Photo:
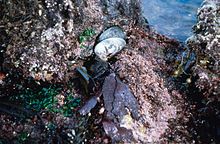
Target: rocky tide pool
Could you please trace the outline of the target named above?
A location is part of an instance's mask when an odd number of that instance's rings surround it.
[[[189,37],[192,33],[192,27],[196,22],[196,16],[197,10],[201,4],[203,0],[142,0],[142,4],[144,16],[145,16],[149,23],[155,30],[172,38],[178,39],[180,41],[185,41],[187,37]]]
[[[48,0],[44,1],[24,0],[2,0],[0,4],[0,144],[22,143],[72,143],[76,144],[85,143],[97,144],[102,143],[106,144],[117,143],[167,143],[220,144],[220,48],[220,0],[207,0],[201,5],[201,0],[142,0],[142,8],[139,0],[88,0],[76,1]],[[150,25],[148,26],[143,16],[144,12]],[[192,25],[194,30],[191,34]],[[187,39],[186,43],[182,44]]]

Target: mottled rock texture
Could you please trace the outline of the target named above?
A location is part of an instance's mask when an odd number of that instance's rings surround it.
[[[189,38],[188,37],[187,44],[189,48],[189,49],[196,53],[197,58],[196,63],[193,67],[192,69],[193,73],[197,78],[196,83],[196,85],[204,95],[204,96],[208,97],[211,101],[215,100],[220,101],[220,45],[220,1],[216,0],[205,0],[202,5],[198,10],[197,18],[198,22],[197,23],[194,27],[194,35]]]
[[[220,0],[205,0],[202,5],[198,10],[197,17],[197,23],[194,27],[194,35],[187,39],[187,44],[190,51],[196,54],[196,61],[192,68],[191,67],[192,76],[195,80],[189,88],[189,99],[193,99],[196,109],[193,113],[194,120],[192,119],[194,125],[193,129],[197,131],[192,134],[196,137],[197,143],[219,143],[220,139],[220,85]]]
[[[120,114],[121,120],[114,123],[108,121],[108,117],[105,110],[103,117],[103,126],[108,135],[114,142],[153,143],[166,143],[170,141],[181,143],[191,143],[186,128],[181,122],[187,122],[189,117],[187,106],[182,96],[178,90],[174,90],[174,84],[168,83],[167,79],[172,75],[172,67],[168,61],[170,59],[175,60],[175,56],[179,49],[179,43],[175,41],[155,33],[148,29],[141,14],[140,1],[132,0],[88,0],[76,1],[66,0],[62,1],[58,0],[34,1],[17,1],[9,0],[3,1],[1,7],[4,14],[0,13],[2,20],[0,23],[2,31],[7,35],[4,39],[9,37],[10,41],[6,43],[4,56],[0,56],[4,59],[1,68],[6,73],[5,80],[0,83],[5,84],[9,83],[13,85],[8,88],[0,87],[0,94],[9,93],[11,89],[16,89],[18,85],[14,82],[21,78],[26,79],[30,78],[36,81],[60,82],[65,83],[74,75],[74,71],[77,66],[81,66],[87,60],[86,49],[81,48],[78,38],[83,31],[88,28],[95,30],[96,34],[87,40],[86,44],[90,47],[94,47],[95,41],[99,33],[108,27],[114,25],[119,25],[126,33],[126,43],[125,49],[118,53],[110,63],[111,70],[116,74],[118,81],[122,82],[126,84],[126,90],[130,89],[129,97],[135,98],[134,103],[140,107],[137,111],[136,105],[133,112],[125,111],[127,106],[131,107],[132,102],[122,105],[122,110]],[[88,132],[92,138],[87,140],[98,144],[98,138],[93,135],[96,132]],[[106,105],[107,111],[117,106],[117,102],[114,107]],[[137,115],[138,112],[138,118],[133,118],[132,114]],[[93,103],[87,112],[96,104]],[[121,111],[118,109],[114,109],[117,111],[116,115]],[[97,115],[92,112],[94,118]],[[110,82],[105,85],[109,86]],[[197,50],[196,46],[193,50]],[[12,75],[14,79],[10,79]],[[171,135],[175,132],[175,136]],[[124,104],[127,101],[123,100]],[[170,121],[173,122],[171,126]]]
[[[140,107],[139,110],[140,118],[137,120],[134,119],[130,120],[129,116],[125,116],[126,121],[119,124],[131,130],[137,143],[159,143],[163,141],[163,136],[168,129],[169,131],[169,125],[168,121],[171,119],[176,119],[178,116],[177,112],[179,111],[178,104],[172,102],[173,98],[178,96],[178,92],[174,93],[170,93],[165,85],[166,85],[166,80],[162,77],[160,77],[160,72],[164,71],[165,72],[168,67],[165,60],[165,53],[166,49],[174,49],[178,48],[178,44],[173,41],[155,34],[146,35],[141,29],[130,30],[129,37],[130,35],[129,43],[131,44],[117,56],[118,61],[114,65],[115,71],[119,76],[129,87],[135,96],[137,100]]]
[[[88,1],[84,0],[80,1],[63,0],[65,1],[56,0],[34,1],[30,0],[26,1],[16,1],[10,0],[8,1],[3,1],[3,6],[1,14],[4,13],[4,14],[0,23],[6,31],[8,36],[10,37],[10,43],[7,47],[4,57],[3,69],[10,73],[19,72],[25,77],[31,77],[37,80],[63,82],[67,81],[72,73],[74,68],[82,63],[81,59],[85,59],[84,53],[85,49],[81,48],[78,39],[80,33],[87,28],[95,29],[96,35],[88,42],[90,47],[94,46],[95,36],[107,27],[113,25],[126,26],[139,23],[143,20],[140,15],[140,10],[139,1],[127,0],[129,1],[119,0],[106,0],[96,1],[92,0]]]

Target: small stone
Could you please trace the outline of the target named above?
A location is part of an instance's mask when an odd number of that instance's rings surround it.
[[[6,74],[1,72],[0,73],[0,80],[2,80],[6,78]]]
[[[99,111],[99,113],[100,115],[104,113],[105,109],[103,106]]]
[[[106,138],[102,141],[106,144],[110,143],[108,142],[110,141]]]
[[[87,101],[85,105],[79,110],[79,112],[81,115],[85,115],[89,113],[91,110],[91,109],[95,107],[97,103],[97,100],[95,96],[93,97]]]
[[[189,85],[192,81],[191,78],[187,78],[186,81]]]
[[[108,76],[107,76],[104,82],[102,92],[103,93],[104,105],[107,112],[107,117],[110,119],[115,119],[116,117],[120,119],[121,119],[126,115],[130,113],[131,113],[131,115],[134,119],[138,119],[139,117],[139,112],[138,114],[139,106],[137,100],[131,92],[128,86],[121,81],[120,80],[115,74],[116,73],[112,73]],[[129,109],[129,113],[128,111]]]
[[[42,16],[42,11],[41,8],[38,12],[39,16]]]

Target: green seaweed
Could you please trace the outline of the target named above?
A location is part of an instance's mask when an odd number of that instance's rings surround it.
[[[86,41],[90,38],[96,34],[94,30],[90,28],[85,29],[80,35],[79,38],[79,42],[80,44]],[[83,48],[84,48],[84,47],[83,46]]]
[[[27,141],[28,137],[28,133],[26,132],[21,132],[18,136],[18,141],[21,143],[25,143],[23,142]]]
[[[56,88],[56,87],[51,86],[48,88],[43,88],[37,91],[33,91],[32,89],[26,89],[23,93],[16,96],[11,97],[11,100],[14,101],[18,101],[23,105],[25,109],[31,110],[37,112],[43,111],[47,111],[53,113],[59,113],[65,116],[65,117],[72,116],[73,112],[73,108],[74,109],[79,106],[79,105],[81,101],[79,98],[73,98],[75,97],[71,94],[67,94],[64,99],[64,103],[63,105],[59,105],[58,103],[58,99],[56,97],[59,93],[61,90],[60,88]]]

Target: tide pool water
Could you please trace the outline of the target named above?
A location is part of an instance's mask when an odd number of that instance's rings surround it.
[[[197,10],[200,6],[202,4],[202,0],[142,0],[142,6],[144,15],[147,19],[150,25],[158,32],[168,36],[169,37],[174,38],[178,40],[183,42],[184,41],[192,34],[192,27],[196,22],[196,16]]]

